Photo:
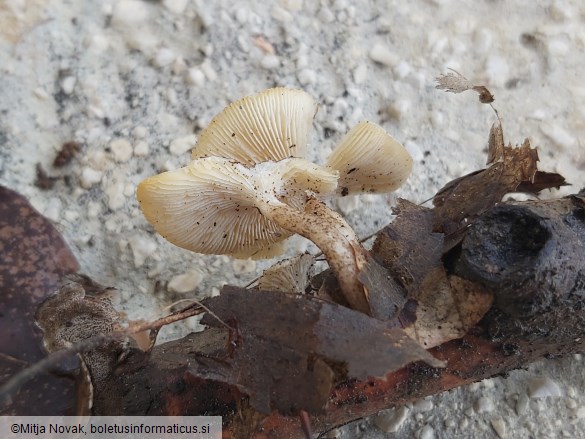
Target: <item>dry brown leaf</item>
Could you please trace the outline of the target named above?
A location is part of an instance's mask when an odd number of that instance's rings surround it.
[[[234,287],[225,287],[219,296],[206,300],[205,304],[220,319],[233,327],[233,357],[224,360],[231,364],[231,374],[225,378],[227,383],[234,384],[243,392],[250,396],[250,403],[256,410],[267,413],[278,409],[281,413],[291,413],[305,410],[311,413],[319,413],[324,410],[334,381],[349,378],[383,377],[388,373],[414,361],[422,360],[435,367],[441,367],[442,363],[438,361],[411,339],[400,328],[392,328],[389,324],[339,305],[313,300],[300,299],[284,293],[242,290]],[[215,317],[207,313],[201,322],[211,326],[223,326]]]
[[[433,199],[436,216],[433,230],[445,233],[448,248],[459,242],[459,238],[465,230],[476,218],[501,201],[504,195],[513,192],[526,191],[530,193],[537,193],[545,189],[560,186],[566,184],[564,178],[558,174],[544,173],[537,171],[538,154],[536,148],[531,148],[527,138],[520,147],[503,146],[503,136],[501,126],[495,123],[490,132],[488,154],[488,160],[491,164],[489,168],[475,172],[451,181],[438,192]]]
[[[0,186],[0,334],[0,384],[29,365],[43,358],[45,354],[42,349],[42,337],[34,323],[34,311],[39,303],[55,290],[61,276],[78,270],[78,263],[53,225],[32,207],[22,196],[11,190]],[[41,375],[25,385],[14,400],[12,406],[0,407],[0,414],[52,415],[70,413],[74,402],[74,391],[71,379],[49,375]]]

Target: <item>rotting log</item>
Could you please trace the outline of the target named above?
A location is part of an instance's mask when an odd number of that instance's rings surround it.
[[[485,213],[468,231],[460,246],[454,249],[445,258],[446,269],[494,291],[497,300],[486,316],[463,338],[445,343],[431,350],[436,357],[447,362],[447,368],[433,368],[422,363],[413,363],[381,379],[351,380],[335,384],[325,413],[310,418],[315,432],[322,432],[386,408],[501,374],[526,365],[543,357],[585,352],[585,205],[582,198],[574,196],[554,201],[502,204]],[[224,416],[224,437],[287,438],[304,437],[298,417],[277,414],[261,415],[250,408],[245,395],[236,388],[223,382],[229,371],[230,346],[234,336],[225,327],[212,329],[155,347],[149,359],[138,351],[131,351],[125,362],[119,365],[108,388],[97,389],[104,397],[96,399],[95,413],[162,415],[167,414],[183,415],[212,414]]]

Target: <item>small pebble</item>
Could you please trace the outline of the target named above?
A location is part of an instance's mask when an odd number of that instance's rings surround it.
[[[177,57],[174,61],[172,67],[173,74],[177,75],[182,75],[187,69],[187,65],[183,57],[179,56],[177,56]]]
[[[144,21],[148,18],[148,10],[146,5],[143,1],[137,0],[121,0],[115,4],[112,13],[112,25],[120,27],[130,27]]]
[[[203,279],[203,276],[201,272],[194,270],[178,275],[177,275],[172,278],[168,284],[168,290],[172,292],[179,293],[186,293],[195,290],[198,285],[200,284]]]
[[[341,429],[335,428],[326,433],[325,438],[330,439],[337,439],[342,437],[343,433]]]
[[[369,53],[369,57],[374,61],[383,65],[393,67],[397,65],[400,61],[398,56],[394,53],[385,45],[381,43],[375,43]]]
[[[140,141],[135,144],[134,149],[134,155],[138,157],[143,157],[148,155],[149,153],[149,144],[145,141]]]
[[[424,154],[422,150],[418,144],[411,140],[407,140],[404,144],[405,149],[408,151],[412,158],[414,162],[419,162],[423,160],[424,158]]]
[[[171,143],[169,149],[172,154],[177,155],[181,155],[191,150],[195,147],[197,141],[197,137],[193,134],[179,138],[175,139]]]
[[[163,0],[162,2],[163,6],[171,12],[175,13],[176,14],[181,14],[185,11],[186,7],[189,2],[189,0]]]
[[[100,182],[103,176],[102,172],[89,167],[83,167],[80,177],[80,184],[84,189],[88,189]]]
[[[368,71],[367,72],[367,67],[365,64],[361,64],[353,70],[353,77],[355,84],[361,84],[366,80]]]
[[[104,191],[108,199],[108,207],[112,210],[116,210],[124,206],[126,202],[126,199],[123,192],[124,190],[124,185],[122,181],[118,181],[108,185]]]
[[[211,63],[207,58],[200,66],[201,69],[205,75],[208,80],[213,81],[211,82],[216,81],[218,77],[217,73],[211,64]]]
[[[418,439],[434,439],[435,437],[435,432],[433,428],[429,425],[425,425],[422,429],[419,430],[418,435]]]
[[[478,399],[474,404],[474,408],[475,412],[480,413],[487,413],[492,412],[495,408],[493,401],[489,398],[484,396]]]
[[[151,239],[143,235],[138,234],[128,238],[128,241],[132,250],[135,268],[141,267],[144,263],[147,257],[151,256],[157,249],[156,243]]]
[[[148,130],[146,127],[139,125],[134,128],[132,132],[133,136],[137,139],[143,139],[147,136],[148,132]]]
[[[114,158],[117,162],[127,162],[131,158],[133,153],[133,149],[131,144],[128,140],[124,139],[116,139],[110,142],[109,146],[113,154]]]
[[[205,76],[201,69],[194,67],[195,68],[190,68],[187,73],[186,79],[188,84],[194,85],[198,87],[203,87],[205,83]]]
[[[528,408],[529,404],[529,398],[527,394],[523,393],[518,396],[517,402],[516,400],[515,410],[518,416],[525,414]]]
[[[301,10],[303,7],[303,0],[281,0],[280,4],[281,3],[283,7],[289,11],[293,11],[293,12]]]
[[[419,401],[414,404],[413,409],[421,413],[424,413],[432,410],[434,407],[432,400],[428,399],[424,399]]]
[[[286,10],[278,6],[274,6],[271,12],[271,15],[273,19],[280,22],[285,23],[292,22],[293,18],[292,14]]]
[[[168,48],[163,47],[156,51],[153,61],[153,64],[158,67],[164,67],[170,65],[176,59],[176,55],[174,51]]]
[[[305,85],[310,85],[315,83],[317,79],[317,75],[315,71],[311,69],[304,69],[299,72],[297,76],[300,83],[300,84]]]
[[[73,76],[66,76],[66,77],[62,79],[60,85],[61,85],[61,89],[66,95],[70,95],[73,91],[76,83],[76,78]]]
[[[401,407],[393,409],[385,410],[381,412],[376,416],[374,420],[374,424],[382,431],[386,433],[394,433],[398,431],[402,426],[406,420],[409,413],[409,409],[405,406],[401,406]]]
[[[323,8],[318,12],[317,17],[321,22],[326,24],[331,22],[335,20],[335,16],[331,10],[327,8]]]
[[[260,62],[261,67],[268,70],[277,68],[280,64],[280,60],[279,60],[278,56],[268,54],[263,57]]]
[[[503,419],[498,417],[499,418],[492,418],[490,421],[492,427],[500,439],[504,439],[507,437],[506,432],[506,425]]]
[[[563,396],[562,392],[560,388],[556,382],[547,377],[539,377],[533,379],[529,381],[528,388],[528,396],[531,398],[560,397]]]
[[[574,416],[578,419],[585,419],[585,406],[581,406],[576,410],[574,412]]]

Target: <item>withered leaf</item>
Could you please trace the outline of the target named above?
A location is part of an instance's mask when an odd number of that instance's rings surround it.
[[[416,205],[404,199],[399,199],[393,211],[398,217],[378,234],[372,250],[373,253],[389,271],[393,278],[399,280],[406,290],[409,298],[414,297],[424,278],[431,269],[442,265],[441,259],[443,247],[443,234],[433,232],[434,211],[430,209]]]
[[[520,147],[503,146],[503,137],[501,127],[495,124],[490,132],[488,155],[488,161],[493,162],[489,168],[471,173],[450,182],[439,191],[433,199],[436,216],[433,230],[445,233],[447,241],[446,247],[450,247],[459,242],[462,233],[476,218],[499,202],[508,193],[527,190],[531,193],[564,184],[564,180],[559,174],[537,174],[538,153],[536,149],[531,148],[527,138]]]
[[[233,358],[227,359],[231,364],[231,373],[227,379],[229,383],[237,385],[240,390],[250,396],[250,403],[256,410],[267,413],[277,409],[282,413],[290,413],[305,410],[311,413],[320,413],[325,409],[331,387],[335,381],[350,377],[360,378],[381,377],[414,361],[422,360],[435,367],[443,365],[400,330],[381,321],[339,305],[274,292],[248,291],[233,287],[224,287],[220,296],[205,300],[205,304],[220,319],[233,327],[236,338],[234,342]],[[201,322],[207,325],[219,327],[223,325],[213,316],[207,313]]]
[[[409,302],[398,318],[406,333],[427,349],[457,338],[464,336],[469,329],[478,322],[491,305],[492,297],[490,293],[470,288],[461,288],[462,283],[458,278],[448,277],[442,261],[444,241],[443,234],[433,232],[434,211],[430,209],[415,205],[405,200],[399,200],[394,211],[397,215],[395,221],[384,228],[378,235],[372,251],[404,286],[408,293]]]
[[[452,69],[450,73],[439,75],[436,79],[437,84],[435,88],[454,93],[461,93],[468,90],[472,90],[478,93],[480,102],[486,104],[491,104],[495,100],[493,95],[484,85],[476,85],[459,73]]]
[[[21,196],[14,191],[0,186],[0,334],[0,371],[0,384],[17,372],[44,357],[41,334],[34,322],[34,311],[39,303],[56,289],[60,278],[65,274],[77,271],[79,267],[76,260],[57,231],[48,220],[43,217]],[[64,413],[72,407],[74,398],[73,391],[73,380],[51,375],[44,375],[38,377],[23,387],[11,406],[0,408],[0,413],[9,414],[44,415]]]
[[[386,268],[381,265],[373,258],[368,256],[366,265],[360,269],[358,278],[364,287],[367,297],[372,317],[380,320],[387,321],[393,320],[401,310],[406,302],[406,294],[404,290]]]

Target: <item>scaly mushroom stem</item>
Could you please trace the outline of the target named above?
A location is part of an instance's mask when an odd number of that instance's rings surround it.
[[[331,269],[337,278],[341,291],[352,309],[371,315],[371,312],[364,287],[358,279],[361,268],[366,264],[366,252],[354,231],[339,214],[331,210],[322,202],[311,197],[306,204],[304,212],[296,209],[275,199],[258,201],[257,206],[262,214],[284,229],[298,234],[310,240],[319,247],[325,256]]]

